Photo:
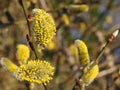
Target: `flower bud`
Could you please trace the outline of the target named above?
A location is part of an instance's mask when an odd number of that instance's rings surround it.
[[[17,53],[16,51],[17,60],[21,61],[19,62],[21,63],[25,63],[28,59],[30,55],[30,51],[28,47],[29,46],[27,46],[23,44],[19,44],[17,47]]]
[[[3,67],[9,71],[9,72],[14,73],[14,72],[18,67],[8,59],[3,57],[3,59],[2,57],[0,62]]]
[[[109,36],[108,41],[111,42],[116,38],[119,33],[119,29],[116,30]]]

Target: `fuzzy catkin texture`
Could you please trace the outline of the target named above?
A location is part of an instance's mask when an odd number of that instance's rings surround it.
[[[86,45],[83,41],[79,40],[75,40],[75,46],[77,47],[79,56],[79,60],[82,66],[84,66],[84,67],[88,65],[90,61],[89,62],[89,57],[88,50]]]
[[[35,36],[35,40],[37,44],[43,47],[45,47],[51,40],[55,34],[56,30],[55,24],[53,19],[51,15],[45,11],[41,9],[33,9],[33,28]]]
[[[25,61],[29,58],[30,54],[30,51],[28,47],[29,46],[27,46],[23,44],[19,44],[17,47],[17,53],[16,51],[17,59],[18,60],[22,62],[27,62]]]
[[[54,73],[54,71],[53,73],[54,67],[51,66],[50,63],[46,62],[47,61],[35,60],[32,60],[28,61],[28,63],[24,64],[23,64],[15,71],[15,75],[18,80],[25,80],[30,82],[37,83],[39,84],[44,83],[45,85],[51,80]]]
[[[98,64],[97,64],[94,62],[91,63],[91,64],[85,72],[80,80],[81,82],[87,86],[96,78],[99,72],[99,69]]]
[[[8,59],[3,57],[3,59],[2,57],[0,62],[3,67],[4,68],[8,70],[9,72],[14,73],[14,71],[19,67],[13,63]]]

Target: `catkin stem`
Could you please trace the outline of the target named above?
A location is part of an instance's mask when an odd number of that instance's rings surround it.
[[[96,60],[96,63],[99,63],[100,61],[100,59],[108,45],[109,45],[110,42],[108,41],[105,46],[104,46],[102,50],[98,56]]]

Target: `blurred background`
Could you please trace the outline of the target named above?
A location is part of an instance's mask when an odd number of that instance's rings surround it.
[[[73,87],[75,83],[75,76],[71,75],[74,73],[74,68],[76,68],[74,64],[76,60],[73,46],[74,42],[74,40],[78,39],[83,40],[86,44],[87,45],[90,57],[90,60],[95,60],[97,57],[102,48],[105,44],[107,40],[109,35],[115,30],[120,28],[120,0],[24,0],[26,11],[27,9],[27,14],[31,14],[32,9],[35,8],[39,8],[43,9],[52,15],[54,19],[56,25],[57,33],[53,40],[44,50],[40,51],[40,54],[41,58],[45,58],[46,59],[55,67],[55,74],[54,78],[47,86],[48,90],[72,90]],[[6,57],[8,58],[16,64],[18,64],[18,61],[16,59],[16,46],[21,43],[24,44],[28,45],[28,43],[26,39],[26,34],[28,34],[28,29],[24,13],[23,12],[22,8],[18,1],[19,0],[0,0],[0,54],[0,58],[2,57]],[[109,90],[120,90],[120,78],[119,80],[120,74],[119,74],[120,64],[120,33],[117,38],[108,46],[103,55],[101,58],[101,61],[99,65],[100,69],[100,72],[98,76],[94,81],[93,83],[88,86],[85,90],[107,90],[106,88],[110,86]],[[7,71],[1,66],[0,67],[0,90],[27,90],[23,82],[21,82],[16,79]],[[36,84],[35,90],[44,90],[41,85]],[[75,7],[76,5],[78,6],[85,5],[87,5],[86,6],[79,9]],[[34,55],[32,51],[31,50],[31,54],[30,59],[34,59]]]

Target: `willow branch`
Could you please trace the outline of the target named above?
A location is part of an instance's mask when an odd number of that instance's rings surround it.
[[[24,12],[25,17],[27,22],[28,30],[31,37],[34,38],[33,32],[34,33],[31,26],[32,26],[32,22],[29,22],[27,13],[24,2],[22,1],[24,0],[19,0],[20,5],[21,5]],[[30,46],[34,53],[37,60],[39,58],[39,54],[37,48],[36,44],[35,46],[36,43],[34,39],[30,40],[32,41],[28,41]]]
[[[96,60],[97,63],[101,62],[100,61],[100,59],[106,49],[110,42],[107,42],[105,46],[103,48]]]
[[[116,29],[109,37],[106,44],[98,56],[96,60],[96,63],[99,63],[100,61],[100,59],[108,45],[117,37],[119,33],[119,29]]]

